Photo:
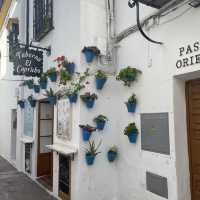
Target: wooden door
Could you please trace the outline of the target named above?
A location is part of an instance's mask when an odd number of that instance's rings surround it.
[[[52,175],[53,165],[53,153],[45,146],[47,145],[51,145],[53,142],[53,106],[51,105],[47,102],[41,102],[39,103],[38,122],[38,157],[37,172],[37,176],[39,177],[47,175]]]
[[[200,79],[196,80],[193,80],[186,83],[186,96],[187,100],[188,126],[188,140],[189,150],[190,168],[191,186],[192,200],[200,200]]]

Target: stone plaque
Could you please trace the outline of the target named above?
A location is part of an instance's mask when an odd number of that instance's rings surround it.
[[[148,114],[141,114],[141,145],[143,150],[159,153],[165,154],[169,155],[170,153],[169,132],[169,128],[168,113],[150,113]]]

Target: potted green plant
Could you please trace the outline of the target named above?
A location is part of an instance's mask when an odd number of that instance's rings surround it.
[[[60,70],[60,84],[66,85],[67,81],[71,80],[72,77],[71,76],[67,70],[63,68],[63,69]]]
[[[56,82],[57,80],[57,71],[55,67],[48,69],[46,73],[46,74],[52,82]]]
[[[94,118],[94,122],[96,122],[96,128],[99,130],[103,130],[105,126],[106,122],[107,120],[108,122],[108,118],[106,116],[102,115],[98,115],[98,116]]]
[[[104,86],[107,80],[107,76],[106,73],[100,70],[98,70],[95,76],[96,80],[96,88],[99,90],[101,90]]]
[[[68,88],[66,93],[65,94],[68,98],[71,104],[72,103],[76,103],[78,97],[78,93],[84,88],[85,88],[85,86],[86,82],[85,84],[84,82],[89,75],[89,69],[87,69],[83,74],[83,75],[77,72],[76,71],[76,76],[78,76],[74,79],[75,80],[71,82],[69,88]]]
[[[25,107],[25,101],[23,100],[18,100],[17,103],[20,107],[22,109],[26,108]]]
[[[45,89],[46,91],[47,87],[47,77],[46,73],[43,73],[39,79],[38,81],[40,85],[40,87],[41,89]]]
[[[80,97],[85,104],[86,104],[87,108],[93,108],[95,100],[99,98],[98,97],[95,93],[92,94],[89,92],[84,93],[86,94],[80,95]]]
[[[125,103],[127,107],[128,112],[133,113],[135,112],[136,108],[136,102],[137,104],[136,96],[134,93],[133,95],[129,97],[128,101],[126,102]]]
[[[34,84],[33,87],[35,93],[39,93],[40,91],[40,86],[38,84]]]
[[[26,86],[30,89],[33,89],[34,81],[33,79],[31,79],[23,81],[22,86]]]
[[[53,90],[52,89],[51,87],[50,90],[46,90],[46,94],[43,95],[47,96],[47,98],[49,102],[51,105],[55,105],[57,102],[57,97]]]
[[[85,47],[82,49],[82,53],[84,53],[85,57],[87,62],[90,63],[99,55],[100,55],[101,52],[100,51],[97,47],[93,46],[88,46],[90,47]]]
[[[34,108],[36,105],[36,101],[33,96],[34,95],[30,95],[28,98],[28,100],[32,108]]]
[[[125,68],[120,70],[119,74],[117,75],[116,80],[123,81],[125,86],[129,86],[130,87],[132,82],[134,82],[137,78],[138,74],[139,74],[142,72],[138,70],[138,69],[130,67],[131,66],[129,66]]]
[[[83,141],[89,141],[89,140],[91,136],[92,132],[96,131],[96,128],[91,126],[87,124],[88,125],[79,125],[79,126],[82,130]]]
[[[85,157],[87,165],[89,165],[89,166],[94,164],[94,161],[97,155],[101,153],[101,152],[98,151],[98,149],[99,149],[101,145],[101,141],[99,142],[97,146],[96,145],[94,141],[92,141],[90,142],[89,140],[89,146],[86,150],[86,152]]]
[[[114,162],[116,159],[118,154],[118,150],[117,146],[114,145],[110,147],[107,153],[107,157],[109,162]]]
[[[136,143],[137,138],[138,134],[138,130],[135,123],[130,123],[124,130],[124,135],[128,136],[130,142],[132,143]]]

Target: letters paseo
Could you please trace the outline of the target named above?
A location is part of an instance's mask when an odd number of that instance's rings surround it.
[[[195,64],[199,64],[200,62],[200,42],[198,41],[197,41],[192,44],[188,44],[190,45],[183,46],[179,48],[179,57],[181,57],[177,60],[176,65],[176,66],[178,69],[194,65]]]

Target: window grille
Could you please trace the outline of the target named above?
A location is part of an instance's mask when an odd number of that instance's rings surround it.
[[[37,41],[39,41],[49,33],[53,28],[53,0],[34,0],[34,23],[33,21],[34,28],[33,26],[34,34],[34,39]]]

